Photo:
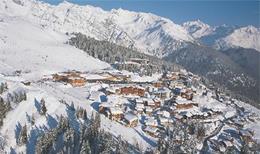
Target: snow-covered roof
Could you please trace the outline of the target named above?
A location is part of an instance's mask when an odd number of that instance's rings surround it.
[[[173,122],[173,120],[169,118],[159,117],[161,118],[159,118],[161,123],[169,123]]]
[[[163,87],[164,88],[158,88],[157,92],[156,90],[155,93],[167,93],[171,92],[171,90],[167,88]]]
[[[143,109],[144,108],[144,104],[138,104],[140,103],[136,104],[136,108],[139,109]]]
[[[112,114],[123,114],[123,111],[121,109],[112,107],[113,108],[110,108],[111,115]]]
[[[143,103],[143,99],[141,98],[139,98],[134,101],[137,103]]]
[[[151,107],[147,106],[146,105],[145,110],[148,112],[152,112],[153,110]]]
[[[148,125],[153,126],[157,126],[158,124],[157,119],[156,119],[153,117],[149,117],[149,118],[145,120],[145,124]]]
[[[152,99],[148,99],[147,104],[148,102],[148,106],[152,106],[156,104],[155,103]]]
[[[147,126],[144,130],[148,132],[155,133],[159,131],[159,129],[154,127]]]
[[[132,122],[139,119],[138,118],[136,115],[135,115],[131,113],[126,113],[124,116],[124,117],[127,121]]]
[[[167,118],[171,117],[170,116],[170,113],[168,111],[162,110],[164,111],[158,111],[157,114],[159,114]]]
[[[179,96],[178,95],[175,101],[177,104],[190,104],[195,103],[190,100],[188,100]]]

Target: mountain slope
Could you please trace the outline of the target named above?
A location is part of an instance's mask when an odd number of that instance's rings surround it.
[[[253,26],[247,26],[235,30],[234,32],[227,36],[219,40],[217,40],[216,45],[217,48],[222,49],[226,49],[234,47],[239,47],[255,49],[255,50],[260,51],[260,28],[257,28]]]
[[[79,127],[80,120],[73,119],[67,105],[59,100],[65,100],[69,103],[74,102],[75,108],[82,107],[88,111],[88,117],[90,117],[93,110],[91,106],[92,101],[85,99],[89,94],[89,87],[79,88],[73,88],[69,85],[65,85],[57,83],[48,84],[48,81],[44,83],[42,81],[47,77],[53,73],[57,73],[70,70],[85,71],[98,71],[110,67],[110,65],[92,57],[83,51],[64,43],[69,39],[67,35],[51,30],[53,29],[44,28],[23,18],[19,17],[9,16],[5,14],[0,14],[0,83],[6,82],[8,85],[8,90],[0,95],[1,98],[14,93],[18,93],[17,90],[21,89],[27,92],[26,100],[16,104],[12,103],[12,108],[8,111],[3,120],[3,125],[0,130],[0,153],[10,153],[14,152],[21,153],[35,153],[36,143],[40,136],[50,131],[57,126],[60,116],[62,115],[68,118],[72,127]],[[112,135],[119,136],[133,144],[136,140],[144,146],[151,146],[138,134],[139,132],[133,129],[125,127],[122,125],[112,121],[102,115],[102,129],[109,131]],[[23,125],[27,125],[28,144],[22,145],[18,144],[17,134]],[[47,112],[46,116],[39,114],[39,102],[43,97],[46,101]],[[34,116],[36,121],[32,125],[29,119]],[[29,86],[22,83],[30,81]]]
[[[135,48],[143,52],[159,56],[163,56],[171,52],[184,46],[186,42],[193,42],[194,40],[183,27],[172,22],[171,20],[148,13],[142,13],[132,12],[120,9],[117,10],[105,11],[99,8],[90,6],[81,6],[66,2],[61,3],[55,7],[51,5],[32,0],[15,0],[16,4],[12,1],[6,1],[2,0],[0,4],[3,11],[11,13],[15,12],[16,15],[25,16],[45,27],[47,27],[63,33],[79,32],[86,35],[94,38],[98,40],[104,40],[128,47]]]
[[[178,51],[175,52],[164,58],[170,62],[174,62],[182,66],[186,69],[200,75],[205,77],[214,82],[217,83],[224,88],[242,96],[249,98],[249,101],[254,102],[255,105],[258,106],[259,98],[259,84],[257,78],[253,78],[245,72],[244,68],[240,66],[232,60],[229,56],[209,47],[196,45],[197,44],[192,44]]]
[[[237,64],[241,67],[243,68],[244,72],[248,73],[248,74],[256,79],[256,80],[260,78],[260,67],[256,67],[259,66],[260,66],[260,52],[256,50],[252,49],[240,48],[229,48],[229,49],[221,51],[223,53],[229,57],[231,59]]]
[[[178,49],[184,46],[186,42],[193,42],[194,40],[187,32],[183,27],[172,22],[171,20],[157,16],[153,14],[133,12],[125,10],[119,9],[117,10],[112,10],[112,16],[116,23],[122,27],[136,42],[136,47],[142,51],[146,51],[148,53],[161,57],[168,54],[174,50]]]
[[[214,46],[216,42],[216,41],[229,35],[236,29],[238,28],[237,26],[221,25],[222,26],[217,26],[212,29],[214,29],[213,32],[208,35],[206,35],[200,38],[199,40],[204,44],[208,46]]]
[[[212,46],[216,47],[215,48],[224,50],[230,48],[238,47],[255,49],[256,50],[260,51],[259,40],[260,42],[260,29],[250,25],[245,27],[231,26],[224,25],[218,26],[210,26],[206,24],[199,20],[195,21],[190,21],[183,23],[183,27],[188,31],[190,35],[197,39],[205,45]]]
[[[8,67],[14,70],[12,71],[21,70],[25,71],[29,74],[32,74],[32,77],[36,77],[43,74],[48,73],[66,70],[70,70],[74,69],[81,70],[88,70],[101,69],[111,66],[106,63],[102,62],[88,55],[84,52],[68,45],[64,44],[67,38],[64,34],[57,33],[50,29],[45,29],[37,25],[31,23],[23,19],[15,17],[11,17],[0,15],[1,22],[0,23],[0,47],[1,45],[0,54],[0,63],[5,65],[1,65],[0,67]],[[7,73],[5,72],[0,72],[1,73]]]
[[[205,36],[211,35],[214,31],[214,28],[207,24],[206,24],[199,20],[195,21],[190,21],[183,23],[183,27],[195,38],[197,39],[201,38]]]

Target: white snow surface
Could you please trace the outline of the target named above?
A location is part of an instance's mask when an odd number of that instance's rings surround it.
[[[31,152],[35,145],[31,144],[29,148],[24,146],[17,146],[15,138],[15,129],[20,123],[22,127],[26,122],[28,130],[28,135],[30,131],[44,132],[54,127],[54,124],[49,121],[43,116],[39,115],[35,102],[39,101],[42,97],[46,100],[47,114],[53,118],[53,121],[57,121],[59,115],[69,116],[65,105],[59,102],[59,100],[64,99],[69,103],[74,102],[75,107],[81,106],[87,110],[89,117],[93,109],[91,105],[92,102],[86,99],[95,86],[91,85],[81,88],[73,88],[70,86],[57,83],[42,83],[38,81],[44,78],[45,75],[50,76],[50,74],[69,70],[90,71],[98,71],[110,67],[110,65],[92,57],[80,50],[64,43],[68,40],[68,36],[61,32],[48,27],[44,27],[24,16],[16,16],[15,13],[10,15],[8,12],[3,12],[1,7],[0,14],[0,78],[0,82],[8,82],[8,93],[18,88],[24,88],[27,92],[27,100],[20,103],[9,112],[4,120],[4,124],[0,130],[0,136],[3,136],[7,140],[7,145],[4,150],[9,154],[11,146],[17,153],[22,152]],[[135,129],[126,127],[116,122],[110,120],[103,116],[101,116],[102,125],[101,127],[117,136],[120,135],[124,139],[133,144],[137,141],[144,147],[152,146],[143,137],[144,135],[140,128]],[[30,115],[34,115],[36,120],[34,126],[31,126],[27,119]],[[32,82],[30,86],[24,86],[21,82],[23,81],[30,81]],[[21,76],[16,76],[15,71],[17,71],[21,70]],[[156,141],[150,141],[154,143]]]
[[[0,0],[0,12],[14,16],[22,16],[44,27],[63,33],[69,32],[67,33],[79,32],[99,40],[106,40],[117,44],[136,49],[142,52],[160,57],[166,56],[175,50],[177,50],[186,46],[188,42],[196,43],[197,39],[216,33],[216,26],[211,26],[199,20],[186,22],[182,25],[179,25],[168,19],[151,13],[136,12],[120,9],[113,9],[109,11],[106,11],[98,7],[94,7],[89,5],[81,6],[65,1],[57,5],[52,5],[36,0]],[[227,37],[216,40],[219,47],[238,47],[251,48],[259,50],[259,29],[252,26],[242,28],[238,29],[233,33]]]
[[[85,6],[81,6],[74,4],[65,1],[56,6],[33,0],[14,0],[21,3],[16,3],[11,0],[0,0],[0,7],[2,11],[13,16],[24,16],[32,20],[45,27],[47,27],[63,33],[68,32],[70,33],[75,32],[79,32],[99,40],[106,40],[125,46],[135,48],[143,52],[159,56],[163,56],[173,50],[181,48],[185,45],[185,42],[193,42],[194,40],[192,36],[180,25],[176,24],[170,20],[150,13],[133,12],[121,9],[113,9],[110,11],[105,11],[100,8],[87,5]]]
[[[205,36],[212,34],[214,32],[214,28],[207,24],[202,22],[203,21],[197,20],[195,21],[190,21],[183,23],[183,27],[195,38],[197,39],[202,37]]]
[[[5,73],[16,70],[20,70],[25,71],[28,75],[33,74],[34,77],[40,77],[45,74],[49,74],[53,72],[58,72],[68,70],[77,70],[88,71],[98,69],[102,69],[111,66],[90,56],[86,53],[69,45],[66,45],[65,42],[68,38],[63,34],[54,31],[50,29],[43,28],[38,25],[32,23],[22,18],[14,17],[7,17],[0,14],[0,18],[4,19],[4,21],[0,23],[0,35],[3,39],[0,42],[0,63],[4,65],[0,65],[0,73]]]
[[[232,47],[236,47],[251,48],[256,50],[260,52],[260,28],[257,28],[253,26],[247,26],[235,30],[234,32],[224,38],[221,39],[216,42],[216,47],[226,49]]]

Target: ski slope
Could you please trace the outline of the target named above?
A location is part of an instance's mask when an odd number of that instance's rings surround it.
[[[44,28],[30,22],[25,19],[16,17],[12,17],[0,16],[0,19],[4,19],[0,24],[0,56],[1,54],[0,61],[0,73],[4,73],[13,69],[13,71],[18,70],[22,70],[29,78],[33,77],[35,78],[40,77],[45,74],[67,70],[75,70],[88,71],[97,69],[101,69],[106,68],[111,66],[104,62],[98,60],[90,56],[83,51],[71,46],[65,44],[68,37],[64,34],[59,33],[52,30]]]

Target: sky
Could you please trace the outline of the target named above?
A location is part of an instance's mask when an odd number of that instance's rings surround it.
[[[238,1],[233,0],[231,1],[217,0],[219,1],[209,0],[160,0],[66,0],[75,4],[84,5],[91,5],[96,6],[108,11],[112,9],[116,9],[120,8],[132,11],[145,12],[153,13],[157,15],[165,17],[170,19],[174,22],[178,24],[182,24],[184,22],[194,20],[200,20],[212,26],[223,25],[223,24],[240,26],[253,25],[260,28],[260,1],[254,1],[250,0]],[[64,0],[40,0],[56,5]]]

